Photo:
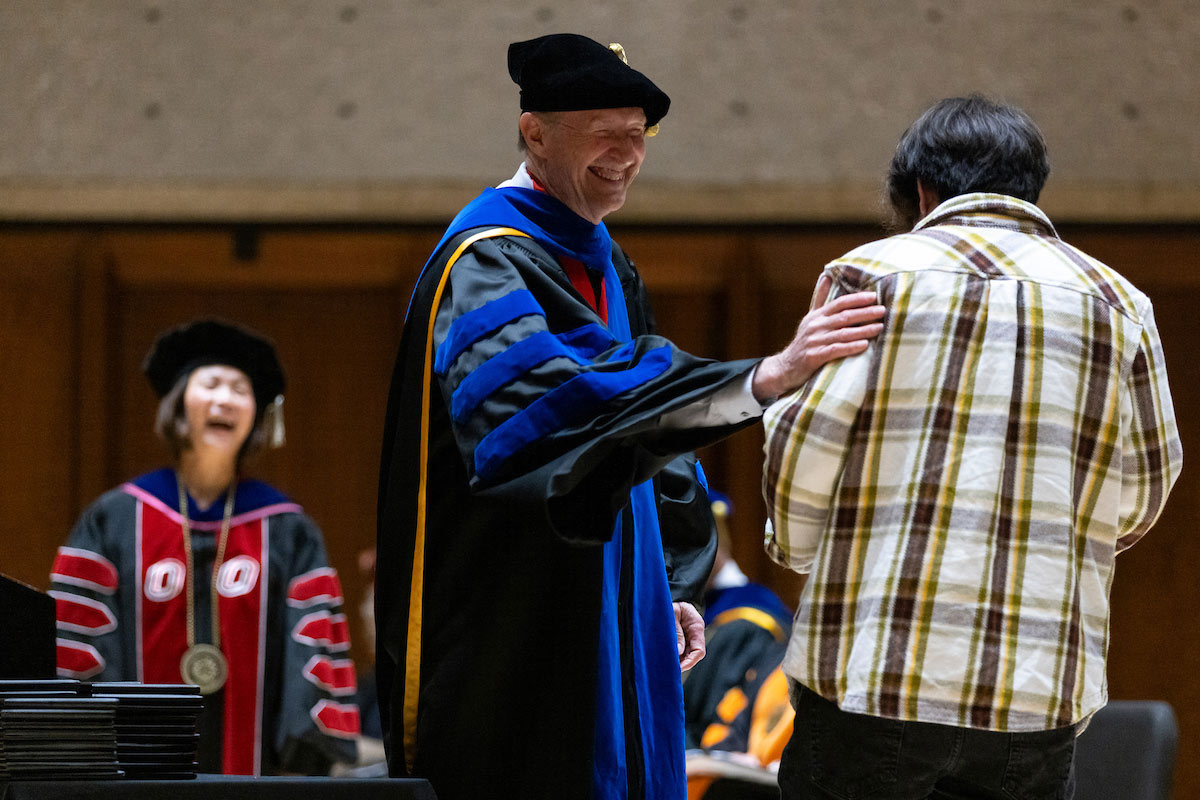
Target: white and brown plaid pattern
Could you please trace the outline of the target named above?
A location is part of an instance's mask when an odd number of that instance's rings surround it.
[[[864,354],[828,365],[800,390],[767,410],[764,491],[770,516],[765,547],[776,562],[811,575],[805,585],[784,666],[787,673],[850,712],[1003,731],[1030,731],[1065,726],[1085,719],[1105,703],[1110,587],[1116,553],[1134,543],[1157,519],[1183,459],[1149,298],[1112,270],[1062,241],[1038,207],[1004,195],[968,194],[943,203],[912,232],[864,245],[826,266],[840,293],[873,289],[888,309],[884,331]]]

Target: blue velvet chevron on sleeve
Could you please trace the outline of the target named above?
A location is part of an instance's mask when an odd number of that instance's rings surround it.
[[[491,476],[508,457],[540,439],[572,424],[595,417],[598,406],[619,395],[637,388],[666,371],[671,366],[671,352],[667,346],[649,351],[640,361],[630,363],[629,368],[611,372],[592,371],[580,373],[563,384],[541,396],[538,400],[494,429],[477,447],[475,457],[477,474],[485,479]]]

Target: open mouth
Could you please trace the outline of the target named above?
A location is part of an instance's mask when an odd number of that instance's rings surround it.
[[[206,422],[207,428],[219,431],[232,432],[235,430],[236,426],[232,421],[224,419],[211,419]]]
[[[590,172],[603,180],[611,182],[619,182],[623,180],[625,171],[596,166],[589,167]]]

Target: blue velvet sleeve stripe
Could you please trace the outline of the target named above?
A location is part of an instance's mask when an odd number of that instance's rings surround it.
[[[669,345],[649,351],[633,368],[614,372],[591,371],[578,375],[540,397],[526,408],[497,427],[480,441],[475,450],[476,475],[485,481],[497,472],[507,459],[531,444],[593,414],[595,406],[652,380],[666,371],[673,361]]]
[[[608,330],[599,325],[591,324],[557,335],[559,339],[566,345],[580,352],[591,359],[613,346],[617,341]]]
[[[697,460],[694,465],[697,481],[704,490],[706,494],[711,495],[712,493],[710,489],[706,474],[703,469],[701,463]]]
[[[513,291],[478,308],[464,314],[453,322],[446,338],[438,349],[435,358],[434,371],[443,376],[457,357],[478,340],[520,317],[531,315],[544,315],[544,311],[527,289]]]
[[[451,395],[451,415],[456,422],[461,422],[470,416],[485,399],[500,388],[521,377],[530,370],[554,358],[568,358],[581,365],[592,363],[564,345],[556,336],[544,331],[539,331],[520,341],[485,362],[466,376]]]
[[[608,360],[618,361],[630,358],[633,356],[636,350],[636,342],[629,341],[616,351],[610,355]]]

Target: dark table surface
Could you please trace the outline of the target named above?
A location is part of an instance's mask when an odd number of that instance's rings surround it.
[[[112,800],[116,798],[137,800],[436,800],[436,795],[427,781],[419,779],[292,777],[264,777],[201,775],[193,780],[138,780],[26,781],[0,782],[0,800]]]

